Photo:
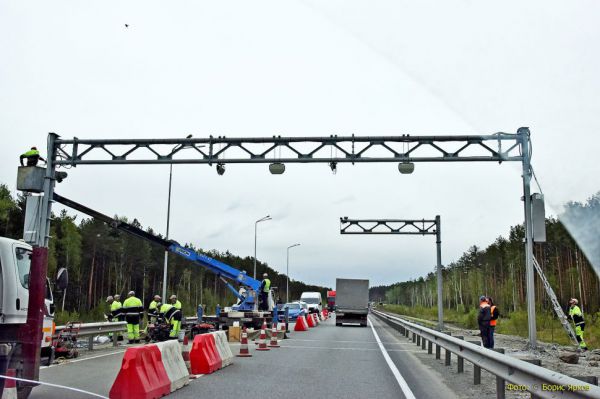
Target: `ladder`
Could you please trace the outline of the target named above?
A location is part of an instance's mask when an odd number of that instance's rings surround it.
[[[559,319],[568,336],[575,345],[579,345],[578,344],[575,333],[556,296],[549,282],[545,276],[540,266],[535,257],[533,257],[533,263],[538,274],[543,283],[545,289],[550,299],[555,312]]]

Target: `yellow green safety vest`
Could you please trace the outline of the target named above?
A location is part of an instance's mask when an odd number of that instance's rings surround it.
[[[269,292],[271,283],[270,279],[266,278],[262,281],[264,281],[264,285],[263,292]]]

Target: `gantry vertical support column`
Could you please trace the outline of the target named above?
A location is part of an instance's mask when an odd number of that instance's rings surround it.
[[[529,343],[530,348],[533,349],[537,347],[536,326],[534,269],[533,260],[533,240],[532,219],[531,198],[530,185],[532,176],[530,147],[529,137],[530,133],[528,128],[524,127],[518,129],[518,133],[522,151],[522,169],[524,210],[525,250],[526,278],[526,288],[528,321]]]
[[[437,291],[438,301],[437,299],[438,307],[438,327],[439,331],[443,331],[444,326],[443,317],[443,276],[441,256],[441,219],[439,215],[436,215],[435,221],[436,225],[436,233],[437,267]]]

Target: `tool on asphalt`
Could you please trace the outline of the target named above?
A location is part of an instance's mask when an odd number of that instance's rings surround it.
[[[262,326],[261,329],[258,344],[258,348],[255,350],[262,351],[266,351],[271,350],[267,347],[266,340],[266,327],[267,329],[266,321],[264,321]]]
[[[55,348],[55,357],[76,358],[79,353],[76,347],[77,339],[82,322],[73,322],[69,321],[62,330],[60,330],[53,343],[53,345]]]
[[[2,393],[1,399],[17,399],[17,388],[15,380],[10,378],[16,378],[16,370],[11,368],[6,370],[6,377],[11,377],[9,378],[4,378],[4,389]]]
[[[276,323],[273,323],[272,325],[271,336],[270,342],[268,346],[272,348],[278,348],[281,346],[278,344],[278,340]]]
[[[245,326],[244,328],[241,337],[241,342],[240,351],[237,357],[252,357],[252,356],[249,351],[248,345],[248,341],[247,330]]]

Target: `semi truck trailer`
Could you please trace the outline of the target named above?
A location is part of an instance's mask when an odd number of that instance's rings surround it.
[[[367,326],[368,307],[369,295],[369,280],[361,279],[352,279],[336,278],[336,310],[335,314],[336,318],[336,326],[341,326],[345,323],[359,324],[363,327]]]

